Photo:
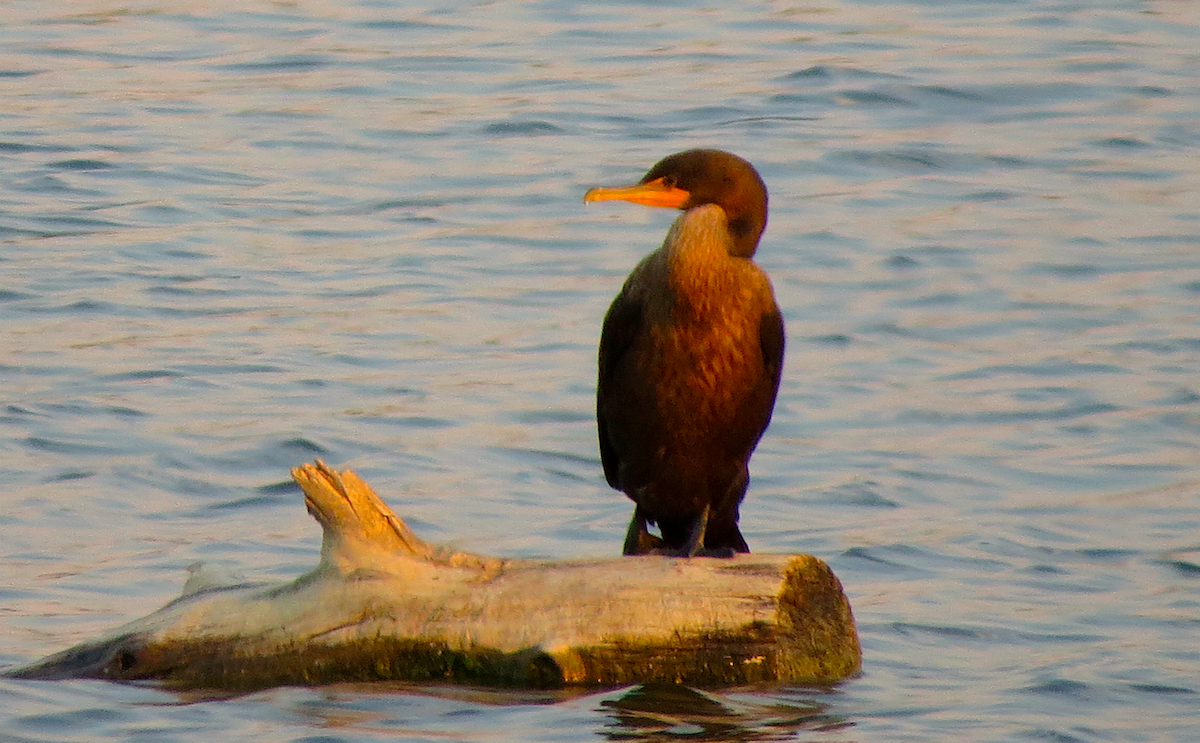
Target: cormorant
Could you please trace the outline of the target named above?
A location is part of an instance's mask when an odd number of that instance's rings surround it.
[[[767,275],[751,260],[767,221],[767,190],[756,169],[744,159],[720,150],[696,149],[667,156],[632,187],[589,189],[584,201],[618,200],[683,210],[660,248],[644,258],[630,275],[605,316],[598,354],[597,418],[601,458],[607,482],[637,503],[624,544],[624,554],[723,555],[750,551],[738,528],[739,507],[748,486],[748,460],[770,420],[780,380],[784,348],[784,325]],[[661,540],[649,534],[647,524],[658,524]]]

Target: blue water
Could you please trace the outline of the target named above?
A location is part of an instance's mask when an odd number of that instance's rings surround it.
[[[320,539],[287,469],[315,457],[359,471],[424,538],[508,557],[616,555],[631,508],[601,477],[592,418],[596,340],[604,310],[633,264],[661,240],[673,215],[624,204],[581,205],[587,186],[632,181],[661,156],[693,146],[723,146],[757,163],[771,190],[772,216],[758,259],[772,277],[788,324],[788,353],[775,420],[755,455],[741,529],[756,552],[809,552],[829,561],[848,589],[865,647],[863,675],[831,689],[621,689],[557,696],[377,686],[273,690],[235,699],[182,697],[148,687],[0,680],[0,738],[21,741],[167,740],[368,741],[808,740],[813,741],[1200,741],[1200,13],[1186,0],[741,4],[395,3],[109,3],[7,3],[0,31],[0,476],[0,668],[28,662],[154,610],[178,593],[190,564],[202,560],[259,578],[287,580],[314,566]]]

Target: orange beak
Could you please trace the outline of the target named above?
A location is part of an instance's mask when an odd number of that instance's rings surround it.
[[[585,203],[610,200],[622,200],[649,206],[672,208],[680,208],[690,197],[690,192],[677,187],[665,184],[663,179],[659,178],[649,182],[623,187],[608,188],[602,187],[589,189],[583,198]]]

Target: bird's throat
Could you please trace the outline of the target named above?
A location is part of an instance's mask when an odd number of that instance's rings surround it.
[[[727,296],[737,278],[738,268],[735,264],[746,260],[732,257],[730,251],[733,245],[725,213],[719,206],[705,205],[687,211],[678,218],[670,230],[663,247],[666,254],[668,280],[677,309],[691,310],[702,315]]]

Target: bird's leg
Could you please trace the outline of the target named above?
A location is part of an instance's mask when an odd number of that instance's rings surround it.
[[[650,534],[647,528],[647,519],[640,506],[635,506],[635,510],[628,529],[623,548],[623,555],[633,555],[650,554],[662,545],[662,540]]]
[[[726,546],[711,548],[704,546],[710,522],[711,506],[707,505],[694,522],[687,543],[677,552],[675,556],[692,557],[703,557],[732,558],[738,550],[734,547]],[[744,546],[742,541],[744,551],[748,551]],[[740,539],[740,533],[736,536]]]
[[[696,556],[703,548],[704,541],[711,509],[710,505],[706,504],[701,513],[694,521],[692,527],[688,540],[681,551],[682,556],[691,557]]]

